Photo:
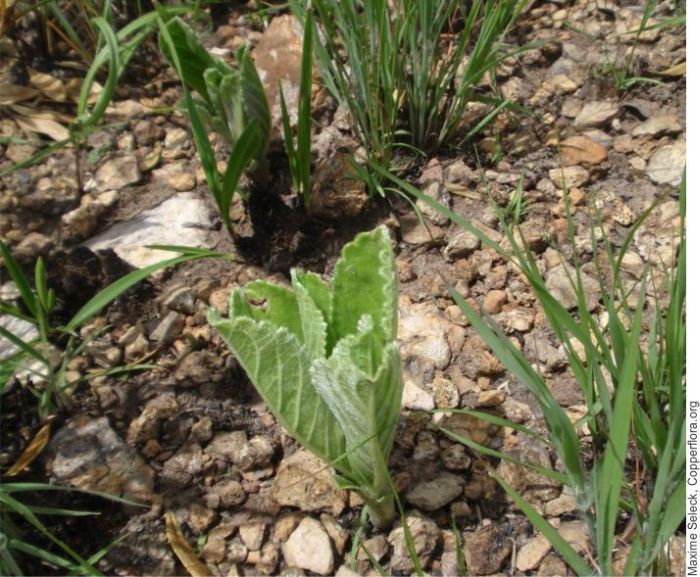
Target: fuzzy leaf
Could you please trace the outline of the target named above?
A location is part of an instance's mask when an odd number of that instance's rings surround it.
[[[336,266],[333,282],[332,295],[332,312],[331,333],[334,344],[346,335],[355,333],[360,319],[363,315],[369,315],[372,319],[375,330],[380,331],[384,342],[395,340],[397,332],[397,292],[394,260],[387,227],[379,227],[371,232],[358,235],[355,240],[344,247],[341,258]]]
[[[346,474],[349,469],[344,458],[336,460],[345,453],[345,441],[333,415],[311,383],[309,377],[310,360],[298,338],[288,330],[268,321],[242,317],[231,319],[222,319],[215,311],[210,311],[209,322],[222,336],[234,353],[265,402],[278,420],[302,444]]]

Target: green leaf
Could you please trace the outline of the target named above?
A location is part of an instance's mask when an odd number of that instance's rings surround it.
[[[307,352],[311,358],[315,358],[324,357],[326,353],[327,329],[327,324],[322,311],[318,306],[308,290],[304,284],[302,273],[299,271],[293,270],[291,275],[293,287],[296,294],[304,344]]]
[[[370,315],[375,330],[380,332],[384,343],[396,339],[398,322],[396,277],[393,254],[387,227],[379,227],[371,232],[359,234],[353,242],[346,245],[336,266],[332,286],[332,306],[331,339],[334,344],[345,336],[357,332],[360,319],[365,315]]]
[[[205,72],[216,65],[214,59],[198,41],[195,33],[178,17],[173,17],[165,25],[172,42],[165,41],[162,32],[159,41],[159,46],[161,51],[173,67],[177,69],[183,82],[193,89],[211,105],[211,100],[208,93],[205,78]]]
[[[312,384],[309,375],[311,361],[298,337],[290,331],[267,320],[257,320],[246,317],[223,319],[212,309],[208,317],[210,324],[215,328],[230,347],[260,394],[278,420],[301,443],[327,462],[332,462],[345,451],[345,441],[332,413]],[[350,470],[346,463],[342,460],[334,464],[346,476]]]

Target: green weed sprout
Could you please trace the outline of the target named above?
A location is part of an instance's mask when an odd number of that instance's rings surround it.
[[[182,83],[187,110],[190,118],[195,142],[208,185],[229,233],[234,236],[229,213],[233,197],[238,190],[239,180],[246,169],[256,170],[263,163],[269,142],[271,119],[269,107],[261,81],[248,50],[244,46],[236,52],[236,67],[232,67],[221,59],[212,57],[198,40],[195,33],[178,17],[171,17],[163,8],[159,8],[162,17],[159,21],[160,31],[159,41],[161,50],[178,74]],[[224,175],[219,174],[213,149],[208,137],[206,124],[215,130],[232,147]],[[198,98],[192,98],[192,91],[197,92]]]
[[[336,469],[339,486],[360,492],[369,507],[372,522],[379,527],[389,526],[396,516],[387,463],[400,410],[403,385],[400,353],[397,341],[397,279],[388,230],[384,226],[360,235],[344,247],[330,286],[314,273],[292,270],[292,289],[261,281],[255,281],[231,293],[230,318],[224,320],[214,309],[209,312],[209,321],[231,348],[256,388],[279,421],[298,441]]]

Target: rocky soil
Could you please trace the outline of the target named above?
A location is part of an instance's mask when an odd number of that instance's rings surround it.
[[[107,575],[184,575],[166,537],[163,513],[171,510],[212,575],[378,575],[366,551],[391,573],[410,575],[414,571],[400,524],[387,531],[356,534],[362,505],[356,494],[336,488],[329,469],[298,445],[276,422],[205,317],[210,306],[225,314],[231,289],[257,277],[286,283],[290,265],[329,273],[342,245],[360,231],[384,221],[393,231],[400,282],[400,328],[405,382],[404,409],[390,463],[424,571],[432,575],[456,575],[459,546],[472,575],[566,575],[572,572],[486,473],[491,464],[582,553],[591,551],[586,525],[576,516],[574,497],[551,480],[506,462],[488,462],[439,432],[443,427],[542,467],[558,466],[546,445],[464,415],[426,413],[436,408],[478,408],[542,431],[541,415],[522,384],[509,375],[449,298],[443,276],[473,305],[493,316],[545,377],[555,397],[574,420],[586,413],[583,398],[543,312],[518,271],[474,237],[424,206],[427,228],[400,198],[370,198],[350,175],[346,150],[353,145],[346,118],[320,89],[316,95],[316,198],[312,219],[301,214],[291,197],[280,142],[272,145],[268,192],[256,190],[249,207],[234,202],[232,217],[241,237],[236,246],[229,240],[208,194],[185,117],[151,112],[176,103],[181,91],[165,68],[141,85],[125,85],[109,110],[108,127],[90,135],[76,172],[76,151],[67,148],[32,167],[15,172],[0,183],[0,233],[24,265],[43,255],[67,314],[130,267],[144,267],[166,256],[147,244],[192,245],[236,254],[235,261],[200,261],[166,271],[116,302],[81,332],[85,339],[98,328],[109,327],[69,368],[74,381],[91,370],[136,362],[156,363],[159,368],[119,378],[97,377],[75,391],[73,408],[55,419],[50,444],[29,475],[34,479],[121,495],[147,504],[145,508],[103,505],[107,520],[62,529],[87,554],[125,534],[99,566]],[[425,160],[412,176],[418,187],[477,225],[496,242],[505,241],[496,216],[521,181],[528,208],[521,227],[553,294],[570,310],[577,305],[565,270],[575,248],[582,257],[587,306],[604,323],[586,216],[597,210],[608,236],[619,245],[635,221],[655,201],[659,206],[637,232],[623,267],[624,282],[632,288],[647,264],[658,275],[675,261],[679,217],[677,192],[685,162],[685,40],[676,28],[643,32],[634,73],[663,81],[618,92],[612,81],[611,68],[623,66],[643,13],[637,2],[601,0],[531,2],[513,35],[513,42],[540,44],[496,70],[502,92],[528,111],[501,115],[475,143],[483,172],[471,145]],[[234,10],[208,42],[223,57],[247,40],[272,98],[279,82],[294,99],[301,51],[300,31],[290,16],[276,16],[263,31]],[[31,396],[19,384],[3,398],[1,414],[16,435],[3,434],[2,465],[10,465],[39,428]],[[31,141],[2,147],[0,170],[29,157],[38,149],[33,137],[8,117],[0,121],[0,133]],[[573,246],[568,242],[563,180],[568,186],[576,225]],[[684,537],[676,537],[670,550],[676,576],[682,574]],[[671,2],[661,2],[656,19],[672,15]],[[12,299],[13,286],[5,281],[1,296]],[[351,559],[354,538],[365,547]],[[15,323],[12,331],[24,335],[30,329]]]

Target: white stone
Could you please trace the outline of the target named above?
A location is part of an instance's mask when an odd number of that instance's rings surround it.
[[[157,244],[170,245],[185,245],[190,247],[207,248],[213,246],[213,220],[211,212],[205,202],[192,193],[181,193],[174,196],[152,209],[144,211],[129,220],[116,224],[100,234],[83,243],[94,251],[105,249],[113,249],[118,256],[136,268],[142,268],[174,256],[171,252],[145,248],[145,245]]]
[[[320,575],[329,575],[334,569],[334,560],[332,544],[330,538],[324,530],[320,522],[312,518],[306,517],[297,527],[283,546],[283,552],[286,562],[291,566],[310,571]]]

